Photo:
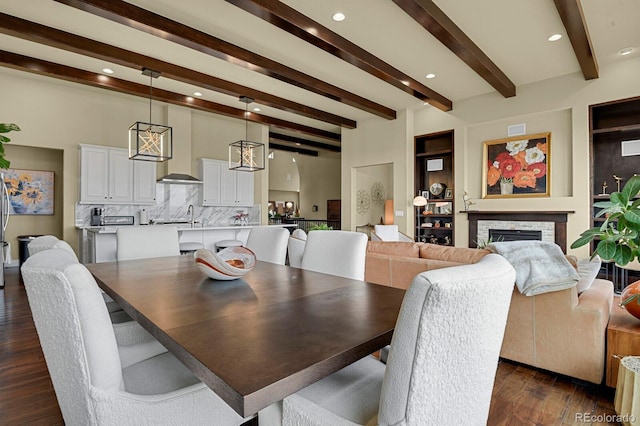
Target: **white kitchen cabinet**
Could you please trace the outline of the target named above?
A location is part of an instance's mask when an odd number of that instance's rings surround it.
[[[200,177],[203,182],[201,189],[201,202],[203,206],[212,206],[221,205],[220,180],[221,171],[223,162],[217,160],[201,159],[200,164]]]
[[[109,150],[105,148],[81,145],[81,175],[80,180],[81,192],[80,190],[81,197],[80,201],[88,203],[108,203],[109,189]]]
[[[252,173],[248,172],[239,172],[228,169],[228,162],[219,160],[201,159],[201,179],[203,180],[202,193],[202,202],[203,206],[237,206],[248,207],[253,206],[254,200],[254,178]]]
[[[121,149],[109,149],[109,203],[131,203],[133,200],[133,187],[132,183],[133,169],[133,162],[128,157],[128,151]]]
[[[154,204],[156,201],[156,163],[148,161],[132,161],[134,164],[133,189],[133,198],[135,204]]]
[[[156,164],[152,162],[131,161],[128,157],[128,151],[124,149],[89,145],[80,145],[81,170],[80,177],[80,202],[95,204],[155,204],[155,190]]]

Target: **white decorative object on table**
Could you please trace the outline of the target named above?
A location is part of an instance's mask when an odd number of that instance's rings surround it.
[[[255,267],[256,257],[252,251],[245,247],[229,247],[216,253],[207,249],[203,249],[197,250],[194,254],[196,264],[201,271],[210,278],[217,280],[231,280],[239,278]]]

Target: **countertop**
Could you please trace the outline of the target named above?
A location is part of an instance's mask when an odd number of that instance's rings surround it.
[[[146,226],[150,227],[161,226],[176,226],[180,232],[185,231],[198,231],[221,230],[238,229],[236,230],[247,229],[259,226],[295,227],[298,225],[294,224],[288,224],[266,225],[255,224],[243,225],[220,225],[198,226],[192,227],[188,224],[157,224],[153,225],[119,225],[122,226]],[[103,234],[115,233],[118,226],[78,226],[75,228],[85,230],[88,232]]]

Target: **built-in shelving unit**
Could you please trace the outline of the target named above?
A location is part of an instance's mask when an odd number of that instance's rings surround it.
[[[454,185],[454,134],[453,130],[417,136],[414,139],[415,151],[415,195],[424,195],[428,203],[425,207],[415,207],[415,228],[414,237],[417,242],[428,242],[446,245],[453,245],[455,228],[454,217],[455,206],[454,199],[455,190]],[[430,188],[435,184],[441,185],[432,192]]]
[[[622,142],[629,141],[637,141],[640,152],[640,97],[634,97],[589,106],[590,130],[590,155],[592,218],[592,227],[601,226],[605,219],[601,217],[595,217],[599,209],[593,205],[601,201],[608,201],[611,193],[618,190],[618,185],[613,175],[622,178],[619,185],[621,189],[629,178],[636,174],[640,174],[640,155],[631,155],[623,156],[622,147]],[[592,244],[592,252],[595,248],[596,240]],[[606,181],[606,188],[602,187]]]

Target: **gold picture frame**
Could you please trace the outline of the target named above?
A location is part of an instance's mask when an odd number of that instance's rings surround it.
[[[551,132],[524,135],[494,140],[485,141],[483,147],[483,171],[482,198],[546,197],[550,197],[551,173]]]

